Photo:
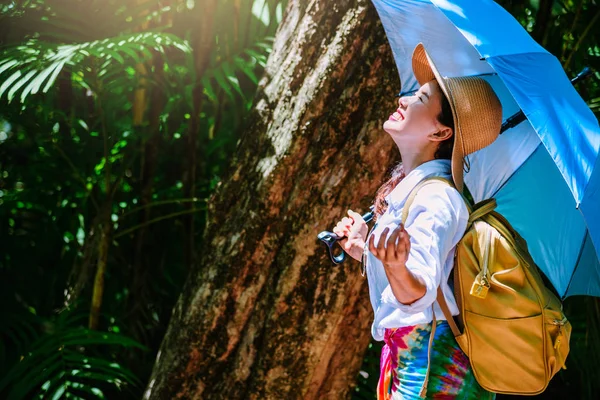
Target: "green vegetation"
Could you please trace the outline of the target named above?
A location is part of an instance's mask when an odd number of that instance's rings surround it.
[[[205,3],[192,1],[35,0],[8,2],[0,7],[0,274],[2,305],[0,368],[2,398],[140,398],[175,303],[200,242],[205,216],[205,205],[235,147],[286,3],[281,1],[217,1],[209,16]],[[213,31],[206,30],[208,20],[215,20]]]

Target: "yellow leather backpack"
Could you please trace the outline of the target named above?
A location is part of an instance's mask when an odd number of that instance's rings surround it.
[[[479,203],[472,207],[466,233],[457,245],[453,274],[455,295],[460,314],[455,320],[450,313],[443,294],[439,287],[437,299],[459,345],[468,357],[478,383],[488,391],[505,394],[534,395],[544,391],[552,377],[564,366],[569,350],[571,326],[562,311],[561,301],[544,283],[538,269],[528,251],[526,242],[511,226],[505,218],[495,211],[496,203],[493,198]],[[406,221],[410,205],[420,188],[429,184],[443,184],[453,186],[450,181],[438,177],[425,179],[412,190],[403,209],[402,221]]]

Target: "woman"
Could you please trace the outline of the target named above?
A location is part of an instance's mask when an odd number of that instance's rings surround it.
[[[495,396],[480,387],[474,377],[467,358],[458,346],[436,300],[439,286],[453,316],[459,313],[448,279],[452,270],[455,246],[466,231],[469,213],[460,193],[463,189],[463,170],[466,156],[492,143],[500,131],[502,116],[501,104],[489,84],[480,78],[442,78],[423,46],[419,44],[412,55],[413,71],[421,87],[414,95],[400,98],[397,109],[382,126],[400,150],[402,164],[393,171],[391,178],[378,190],[375,201],[376,225],[368,236],[367,225],[359,214],[352,211],[335,226],[334,233],[347,237],[340,242],[348,254],[359,261],[364,257],[374,315],[372,334],[375,339],[385,341],[381,359],[381,373],[378,388],[378,399],[414,399],[422,397],[432,398],[483,399]],[[402,210],[409,194],[422,180],[433,177],[445,178],[454,182],[454,187],[439,183],[426,185],[417,192],[411,205],[404,226],[401,220]],[[436,325],[431,338],[434,321]]]

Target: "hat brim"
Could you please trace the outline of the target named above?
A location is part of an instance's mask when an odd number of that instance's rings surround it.
[[[460,127],[460,123],[454,102],[454,98],[451,94],[451,90],[446,79],[442,77],[430,56],[425,49],[422,43],[419,43],[414,50],[412,58],[412,64],[413,72],[419,84],[423,85],[428,82],[435,79],[438,83],[442,91],[448,100],[451,108],[454,122],[454,142],[452,154],[451,165],[452,177],[457,190],[462,193],[464,185],[463,178],[463,167],[464,153],[463,136]]]

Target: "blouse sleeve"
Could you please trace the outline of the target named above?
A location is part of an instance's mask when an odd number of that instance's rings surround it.
[[[438,287],[441,281],[445,262],[450,253],[464,234],[468,221],[468,211],[463,199],[455,188],[438,185],[428,185],[421,189],[412,203],[406,223],[405,228],[410,236],[411,247],[406,264],[407,269],[425,284],[426,292],[421,298],[409,305],[401,303],[396,299],[389,283],[382,293],[382,303],[390,304],[406,313],[419,313],[430,307],[436,299]]]

